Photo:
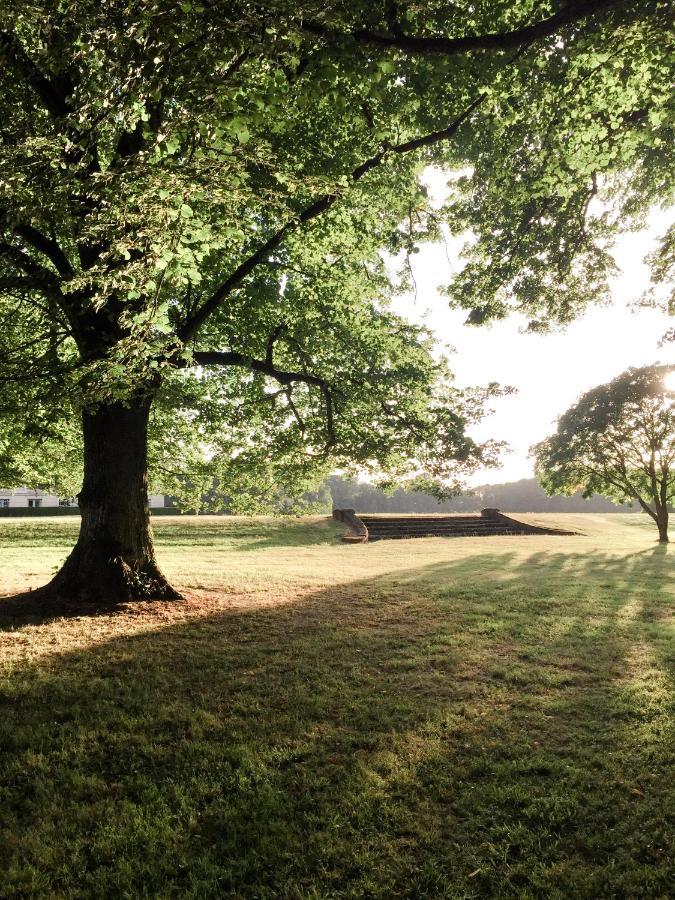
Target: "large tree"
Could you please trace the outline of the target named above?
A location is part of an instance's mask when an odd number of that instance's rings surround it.
[[[549,493],[571,494],[582,489],[584,497],[599,493],[619,502],[636,501],[657,525],[660,543],[668,543],[668,508],[675,498],[675,366],[655,365],[630,369],[609,383],[587,392],[559,419],[556,434],[534,447],[538,475]]]
[[[79,542],[46,593],[113,600],[174,594],[155,564],[146,505],[149,422],[152,460],[161,477],[210,464],[252,496],[272,476],[293,480],[350,460],[375,469],[449,479],[492,453],[466,437],[486,394],[456,391],[444,366],[432,357],[429,336],[388,312],[387,298],[405,283],[406,261],[418,240],[438,237],[444,222],[457,232],[473,229],[467,264],[451,290],[476,324],[520,309],[535,326],[571,319],[587,302],[605,297],[612,236],[668,197],[668,152],[672,142],[671,4],[662,0],[457,0],[348,0],[149,2],[29,0],[0,6],[0,376],[9,389],[1,411],[32,425],[31,440],[6,438],[5,457],[52,449],[71,437],[72,412],[82,417],[84,471]],[[443,210],[432,208],[421,175],[430,164],[460,173]],[[382,251],[404,263],[398,274],[386,263]]]

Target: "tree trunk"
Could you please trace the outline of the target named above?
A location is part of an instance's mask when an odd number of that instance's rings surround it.
[[[664,509],[658,513],[657,524],[659,535],[659,543],[665,544],[669,543],[668,530],[668,509]]]
[[[147,483],[147,429],[152,397],[144,396],[132,399],[126,406],[118,402],[83,413],[84,461],[84,481],[79,497],[81,525],[77,544],[56,576],[41,592],[47,597],[68,601],[109,604],[141,599],[180,599],[180,595],[170,586],[156,565],[149,517]]]

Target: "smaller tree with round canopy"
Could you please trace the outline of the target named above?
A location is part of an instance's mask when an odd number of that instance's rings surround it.
[[[608,384],[599,386],[586,393],[559,419],[556,433],[533,448],[537,474],[548,493],[572,494],[581,489],[585,497],[598,493],[620,502],[635,501],[656,522],[660,543],[668,543],[668,508],[675,498],[675,366],[657,365],[629,369]]]

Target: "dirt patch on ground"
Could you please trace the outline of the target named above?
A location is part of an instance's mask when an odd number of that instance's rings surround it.
[[[93,605],[59,603],[55,604],[40,600],[38,592],[0,599],[0,655],[6,660],[36,659],[44,655],[69,651],[107,641],[117,637],[152,631],[216,615],[249,611],[254,612],[295,603],[310,591],[289,590],[277,587],[273,590],[249,592],[230,592],[211,590],[185,590],[181,601],[140,601],[121,604],[112,608]]]

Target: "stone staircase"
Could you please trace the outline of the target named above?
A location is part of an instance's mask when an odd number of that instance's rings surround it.
[[[486,509],[479,515],[371,515],[365,514],[357,515],[354,510],[334,510],[333,517],[347,524],[349,531],[342,537],[346,542],[361,543],[389,539],[401,539],[421,537],[474,537],[554,534],[558,535],[575,534],[572,532],[535,526],[513,519],[494,509]]]
[[[476,537],[492,535],[523,535],[527,533],[524,527],[513,526],[475,516],[374,516],[360,515],[359,517],[368,530],[368,540],[373,541],[385,539],[424,537]]]

